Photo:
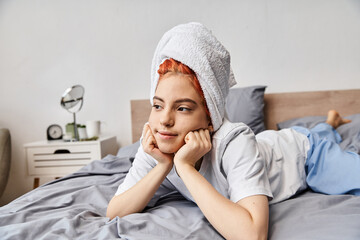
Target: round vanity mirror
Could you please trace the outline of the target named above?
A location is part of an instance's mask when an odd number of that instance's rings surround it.
[[[67,110],[71,113],[74,113],[79,112],[83,104],[84,88],[80,85],[76,85],[66,89],[66,90],[62,96],[61,101],[61,106]]]
[[[65,90],[64,94],[62,95],[61,102],[61,106],[71,113],[73,114],[74,122],[73,121],[74,126],[74,130],[75,140],[79,142],[79,137],[77,129],[76,118],[76,114],[82,107],[83,103],[84,91],[84,87],[80,85],[75,85]]]

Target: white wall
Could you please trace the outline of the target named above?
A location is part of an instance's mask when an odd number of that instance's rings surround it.
[[[360,88],[360,0],[308,0],[298,1],[278,0],[268,1],[210,0],[184,1],[147,0],[0,0],[0,126],[9,128],[12,135],[12,163],[9,183],[0,204],[6,203],[31,189],[33,179],[27,176],[25,155],[23,144],[31,141],[44,140],[47,126],[53,123],[64,125],[72,120],[72,116],[59,106],[60,97],[66,88],[75,84],[81,84],[86,88],[84,107],[78,115],[78,120],[83,123],[87,120],[98,119],[106,122],[102,133],[116,135],[121,146],[131,143],[129,100],[148,97],[151,59],[157,43],[164,32],[177,24],[197,20],[207,25],[232,54],[232,64],[239,86],[261,84],[269,86],[267,92],[301,91]]]

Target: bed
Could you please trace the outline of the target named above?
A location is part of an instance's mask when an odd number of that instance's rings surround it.
[[[122,218],[109,219],[105,217],[107,205],[130,167],[139,144],[138,140],[151,108],[149,100],[132,100],[131,107],[133,144],[119,149],[116,156],[109,155],[102,159],[96,160],[74,173],[41,186],[0,208],[0,239],[195,239],[223,239],[207,221],[195,204],[186,200],[177,193],[162,197],[154,207],[145,209],[142,214],[132,214]],[[360,89],[350,90],[265,94],[266,86],[252,86],[244,88],[232,89],[227,102],[227,113],[229,120],[246,122],[256,132],[287,127],[294,125],[310,126],[323,119],[329,109],[338,109],[342,115],[350,117],[354,121],[340,131],[345,143],[343,147],[359,152],[360,132]],[[269,235],[268,239],[274,240],[291,239],[360,239],[360,198],[349,195],[330,196],[316,193],[306,190],[287,200],[270,206]]]

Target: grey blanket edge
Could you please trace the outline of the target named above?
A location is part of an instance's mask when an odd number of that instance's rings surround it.
[[[109,155],[103,159],[94,161],[77,172],[44,185],[24,195],[10,203],[0,208],[0,235],[2,239],[162,239],[223,239],[209,223],[195,204],[186,200],[176,193],[160,199],[155,207],[146,209],[144,213],[132,214],[123,218],[108,219],[105,215],[107,205],[131,165],[130,157],[118,157]],[[306,191],[288,200],[270,206],[269,239],[360,239],[360,198],[351,195],[329,196]]]

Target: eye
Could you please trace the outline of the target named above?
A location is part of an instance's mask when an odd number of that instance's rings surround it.
[[[153,108],[157,110],[161,109],[161,106],[157,104],[153,104]]]
[[[178,111],[185,112],[191,111],[191,109],[186,107],[180,107],[179,106]]]

